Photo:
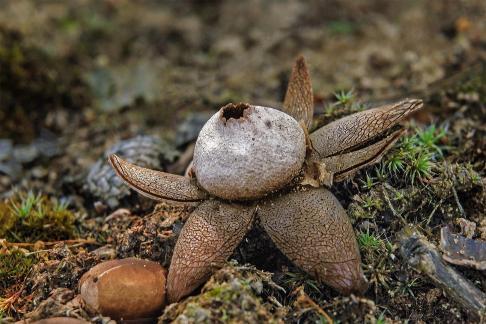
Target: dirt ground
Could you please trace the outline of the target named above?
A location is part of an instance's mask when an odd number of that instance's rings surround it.
[[[438,247],[441,228],[447,225],[466,236],[466,223],[472,239],[486,240],[486,3],[482,1],[380,1],[195,1],[167,2],[119,0],[29,1],[0,1],[0,322],[70,315],[105,324],[110,319],[88,312],[73,302],[80,275],[103,260],[136,256],[156,261],[168,268],[174,244],[191,208],[154,203],[128,190],[111,172],[105,161],[109,151],[140,155],[140,164],[182,174],[198,131],[210,115],[229,102],[246,102],[280,108],[294,59],[302,53],[310,66],[318,126],[361,109],[406,97],[423,98],[426,107],[407,123],[408,134],[379,163],[360,172],[353,179],[331,188],[347,211],[356,232],[370,288],[364,296],[343,297],[299,270],[278,250],[258,225],[249,233],[231,257],[232,261],[191,297],[165,309],[158,322],[253,322],[324,323],[331,319],[336,323],[449,323],[478,322],[478,318],[435,285],[428,276],[411,268],[400,251],[400,238],[405,228],[413,228]],[[452,266],[480,290],[486,291],[486,272],[465,267]],[[21,212],[30,205],[30,210],[42,210],[42,216]],[[132,147],[142,147],[143,155]]]

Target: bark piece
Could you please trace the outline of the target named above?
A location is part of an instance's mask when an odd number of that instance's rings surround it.
[[[447,226],[446,226],[441,229],[441,235],[440,248],[444,253],[443,257],[445,261],[457,265],[465,266],[474,268],[478,270],[486,270],[486,241],[470,239],[458,234],[453,234]]]
[[[400,240],[400,251],[403,259],[413,268],[419,272],[428,276],[433,282],[437,286],[442,289],[455,301],[478,318],[483,319],[486,313],[486,294],[481,291],[465,278],[461,274],[445,263],[434,245],[427,241],[423,236],[409,228],[402,232]]]

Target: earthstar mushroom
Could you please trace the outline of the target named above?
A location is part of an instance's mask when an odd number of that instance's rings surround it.
[[[223,265],[255,221],[259,221],[280,250],[292,261],[309,274],[343,294],[363,293],[368,285],[361,268],[361,260],[354,232],[344,209],[328,188],[332,183],[349,179],[359,169],[378,162],[381,158],[403,133],[400,121],[423,106],[421,100],[411,99],[356,113],[333,122],[316,130],[309,135],[314,110],[312,89],[308,70],[303,58],[299,56],[293,68],[282,110],[245,104],[229,104],[221,108],[204,126],[196,142],[191,178],[138,167],[112,154],[110,161],[116,172],[131,188],[152,199],[185,202],[200,202],[183,227],[175,247],[167,280],[167,294],[170,302],[175,302],[186,296],[209,278],[212,272]]]

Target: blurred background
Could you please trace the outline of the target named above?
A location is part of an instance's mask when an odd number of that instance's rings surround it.
[[[321,102],[340,89],[355,89],[364,99],[397,97],[425,88],[432,83],[465,67],[485,54],[485,1],[285,1],[127,1],[5,1],[0,2],[2,89],[1,137],[15,135],[15,142],[27,142],[35,137],[43,126],[56,130],[67,129],[63,123],[75,115],[89,123],[100,123],[101,116],[122,114],[133,115],[128,127],[117,129],[135,131],[147,127],[172,125],[189,111],[213,110],[230,101],[249,101],[259,103],[279,103],[283,97],[288,73],[294,58],[302,53],[310,64],[317,103]],[[110,126],[101,123],[101,129]]]

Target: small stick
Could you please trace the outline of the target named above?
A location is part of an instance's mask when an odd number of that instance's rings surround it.
[[[465,218],[466,216],[465,210],[464,209],[461,204],[456,190],[455,187],[452,187],[453,194],[457,205],[461,214],[461,216]]]
[[[295,303],[301,307],[306,308],[306,307],[312,309],[325,318],[327,323],[332,324],[334,323],[333,319],[314,301],[306,294],[303,288],[303,286],[299,286],[292,294],[298,294],[297,298],[295,302]]]
[[[73,239],[69,240],[51,241],[46,242],[42,241],[38,241],[34,243],[22,242],[17,243],[15,242],[9,242],[5,241],[1,242],[1,244],[7,247],[32,247],[38,245],[42,246],[43,245],[50,246],[55,245],[60,243],[71,244],[92,244],[101,245],[96,240],[92,239]]]
[[[481,291],[465,278],[458,272],[444,262],[436,247],[431,243],[427,241],[425,237],[409,227],[404,229],[400,235],[400,251],[403,258],[410,266],[419,272],[427,275],[433,282],[437,286],[445,291],[447,295],[471,313],[481,321],[485,319],[486,311],[486,294]]]
[[[429,225],[430,221],[431,223],[432,218],[434,215],[439,206],[442,204],[442,200],[439,201],[439,202],[433,209],[429,216],[425,225]]]
[[[403,216],[396,211],[385,190],[382,191],[385,201],[387,202],[388,206],[392,212],[392,214],[400,220],[402,224],[407,224],[406,220],[403,217]]]

